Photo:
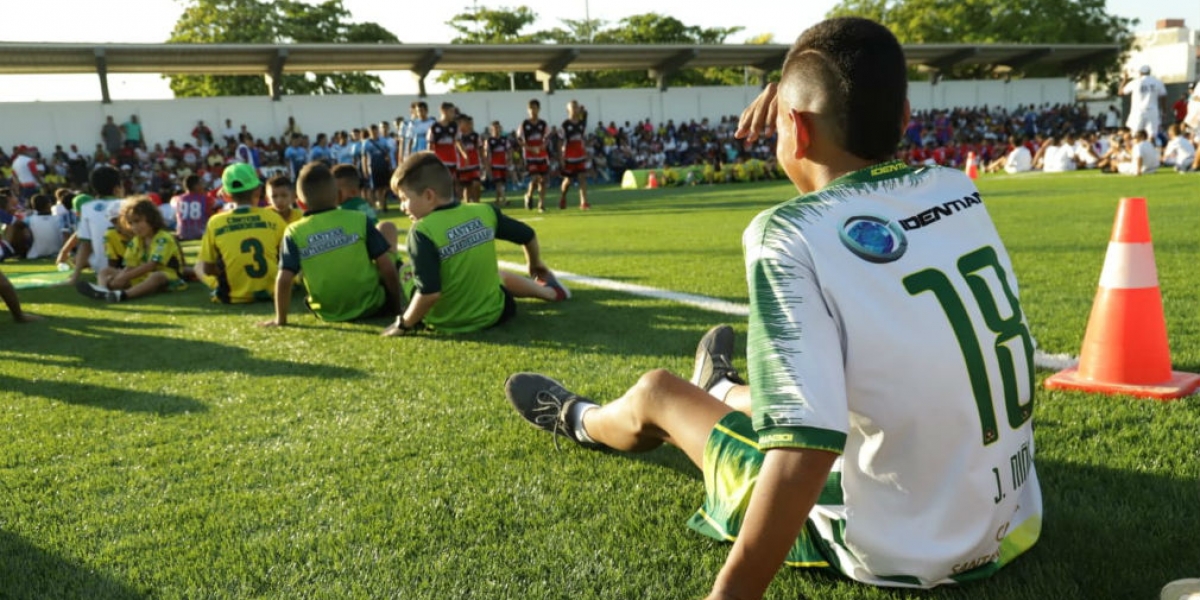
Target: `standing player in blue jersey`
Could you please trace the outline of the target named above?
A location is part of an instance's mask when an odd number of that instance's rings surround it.
[[[429,150],[428,137],[429,128],[437,121],[429,115],[428,104],[424,101],[415,102],[413,117],[409,123],[406,137],[405,158],[418,152]]]
[[[678,446],[704,473],[706,499],[689,524],[695,531],[734,544],[710,591],[709,599],[760,599],[782,565],[818,568],[873,585],[926,588],[987,578],[1030,548],[1041,534],[1041,497],[1033,459],[1033,349],[1010,260],[974,184],[963,172],[939,167],[913,169],[892,158],[909,118],[906,59],[896,38],[883,26],[861,18],[827,19],[803,33],[787,55],[778,87],[770,85],[743,116],[737,135],[753,142],[767,126],[778,131],[777,159],[801,195],[763,212],[746,228],[743,239],[750,298],[747,387],[729,364],[733,331],[722,326],[712,330],[699,347],[693,382],[660,370],[648,372],[621,398],[600,406],[540,374],[510,375],[505,391],[519,414],[534,426],[593,448],[646,452],[666,442]]]

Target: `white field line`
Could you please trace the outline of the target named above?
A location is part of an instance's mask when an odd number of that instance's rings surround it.
[[[720,314],[748,318],[748,306],[736,303],[705,296],[685,293],[561,271],[555,271],[555,276],[564,281],[611,291],[616,291],[649,298],[665,300]],[[1055,370],[1059,370],[1074,366],[1079,362],[1075,357],[1065,354],[1048,354],[1035,349],[1034,362],[1037,367]],[[525,272],[525,265],[500,260],[499,267],[519,273]]]

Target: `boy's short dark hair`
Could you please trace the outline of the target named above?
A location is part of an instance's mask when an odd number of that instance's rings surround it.
[[[38,215],[51,215],[51,210],[52,202],[49,196],[42,194],[38,194],[32,197],[32,204],[35,210]]]
[[[432,189],[439,199],[453,198],[454,185],[450,173],[434,152],[424,151],[409,156],[394,172],[390,182],[392,190],[400,194],[401,190],[408,190],[419,194],[428,189]]]
[[[297,185],[299,192],[311,209],[335,206],[337,201],[337,190],[335,180],[331,171],[325,164],[318,162],[310,162],[303,167],[299,173]]]
[[[535,108],[535,107],[540,109],[540,102],[539,100],[535,98],[536,99],[532,99],[527,103],[527,107],[531,108]]]
[[[201,181],[201,177],[195,174],[187,176],[184,181],[184,187],[186,192],[190,193],[199,185]]]
[[[55,191],[55,201],[64,205],[69,205],[76,193],[72,190],[65,188],[61,188]]]
[[[289,176],[280,174],[282,175],[276,175],[270,178],[266,183],[267,187],[271,188],[278,187],[286,187],[290,189],[295,189],[294,185]]]
[[[424,101],[420,101],[416,103],[417,107],[420,109],[428,110],[428,106],[426,102]]]
[[[453,109],[456,108],[454,104],[450,102],[443,102],[440,107],[443,110]]]
[[[361,188],[362,181],[357,169],[354,165],[342,163],[333,167],[331,172],[338,185],[341,186],[348,183],[353,185],[356,189]]]
[[[110,196],[114,194],[116,189],[121,183],[121,174],[115,167],[105,164],[95,168],[89,177],[89,182],[94,192],[98,196]]]
[[[885,160],[893,155],[903,133],[901,129],[907,92],[907,68],[902,48],[896,38],[886,27],[868,19],[847,17],[826,20],[805,31],[793,45],[786,58],[782,72],[782,81],[817,86],[827,94],[824,110],[832,118],[837,138],[844,150],[860,158],[871,160]]]

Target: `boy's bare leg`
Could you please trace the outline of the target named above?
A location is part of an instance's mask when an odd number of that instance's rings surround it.
[[[119,273],[119,271],[110,267],[104,267],[97,275],[97,284],[108,289],[113,278],[115,278]]]
[[[739,411],[749,415],[751,414],[751,400],[750,387],[747,385],[737,385],[731,388],[724,398],[724,403],[733,410]]]
[[[680,448],[698,467],[703,468],[704,449],[713,426],[733,410],[689,382],[665,370],[658,369],[647,373],[619,399],[595,409],[583,413],[582,422],[587,435],[597,442],[616,450],[638,452],[651,450],[666,442]]]
[[[691,383],[663,370],[655,370],[647,373],[620,398],[604,406],[599,406],[566,390],[557,381],[531,372],[511,375],[505,385],[507,396],[524,419],[542,430],[564,435],[586,446],[595,447],[599,444],[620,451],[638,452],[651,450],[666,442],[678,447],[698,466],[702,468],[704,448],[713,428],[731,409]]]
[[[515,298],[536,298],[548,301],[554,301],[558,299],[558,294],[553,288],[540,284],[535,281],[525,277],[504,271],[500,271],[500,275],[502,284]]]
[[[164,290],[170,282],[162,272],[153,272],[145,280],[138,284],[128,288],[125,292],[126,298],[136,298],[148,295]]]
[[[4,274],[0,272],[0,297],[8,308],[11,316],[14,321],[19,323],[40,320],[41,317],[24,312],[20,304],[15,288]]]

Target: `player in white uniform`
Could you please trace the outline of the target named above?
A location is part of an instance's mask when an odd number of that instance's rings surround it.
[[[1184,122],[1190,132],[1194,134],[1200,132],[1200,86],[1198,82],[1191,85],[1189,98],[1187,106],[1188,111],[1186,116]]]
[[[689,525],[707,535],[735,542],[709,598],[761,598],[780,565],[826,568],[867,584],[924,588],[987,577],[1035,544],[1041,529],[1041,499],[1033,462],[1033,343],[1019,301],[1012,266],[976,187],[962,172],[936,167],[915,170],[892,158],[908,118],[905,57],[894,36],[875,22],[854,18],[828,20],[804,32],[788,54],[779,87],[769,86],[744,115],[737,134],[753,142],[768,122],[777,126],[779,163],[802,195],[760,214],[744,233],[750,305],[748,356],[750,386],[740,385],[727,359],[732,350],[732,330],[718,326],[701,342],[694,383],[660,370],[648,373],[621,398],[600,407],[541,374],[510,375],[505,391],[518,412],[533,425],[588,446],[640,452],[668,442],[680,447],[704,472],[707,498]]]
[[[105,234],[112,226],[110,211],[110,205],[120,205],[120,198],[124,195],[120,173],[114,168],[108,165],[103,165],[96,168],[90,175],[90,182],[97,198],[85,204],[80,210],[80,219],[77,231],[79,244],[72,281],[80,283],[79,275],[85,266],[90,266],[96,274],[109,265],[104,246]]]
[[[1131,79],[1124,73],[1119,88],[1121,95],[1130,95],[1131,103],[1127,126],[1133,131],[1145,131],[1149,139],[1154,140],[1157,135],[1161,122],[1161,114],[1166,111],[1166,88],[1162,81],[1152,75],[1150,66],[1142,66],[1139,70],[1140,75],[1136,78]]]

